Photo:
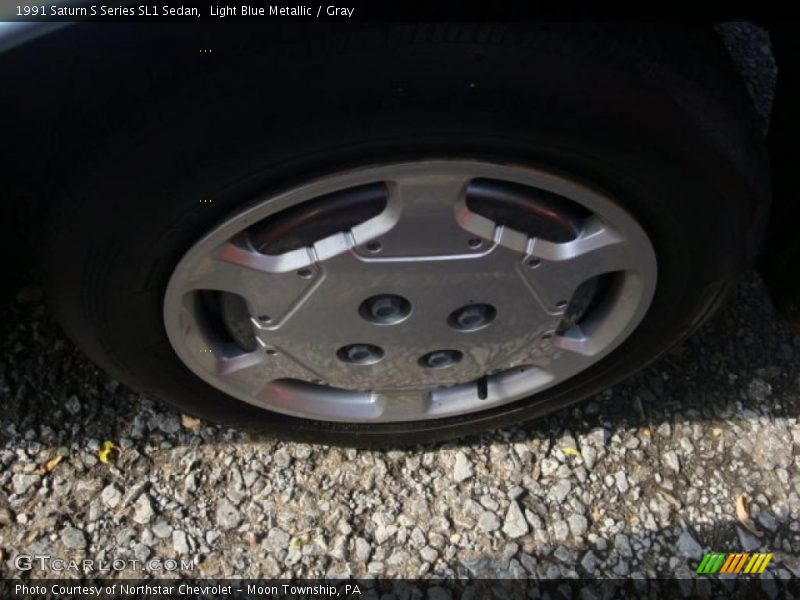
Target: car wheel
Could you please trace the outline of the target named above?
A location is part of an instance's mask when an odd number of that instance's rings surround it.
[[[391,27],[365,52],[376,28],[354,29],[332,58],[330,38],[320,37],[286,69],[276,66],[269,80],[244,87],[241,72],[212,71],[204,75],[232,92],[154,129],[143,126],[135,140],[104,133],[90,168],[68,174],[71,202],[52,204],[42,262],[49,297],[67,332],[92,358],[122,380],[198,416],[300,439],[357,445],[405,444],[465,435],[530,419],[587,397],[642,367],[702,322],[756,250],[765,215],[764,153],[743,87],[718,41],[705,32],[669,36],[662,30],[620,38],[601,26],[592,37],[570,27],[516,27],[495,39],[467,26],[454,39],[393,37]],[[268,49],[248,55],[247,73],[269,70]],[[702,67],[687,53],[704,47]]]

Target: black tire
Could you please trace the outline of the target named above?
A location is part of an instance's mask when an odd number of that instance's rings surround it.
[[[636,371],[693,330],[715,308],[737,274],[752,261],[763,229],[769,193],[762,140],[744,86],[712,29],[638,26],[401,26],[290,30],[215,29],[190,32],[218,54],[182,59],[163,31],[138,28],[136,49],[148,47],[185,66],[178,82],[141,71],[146,103],[115,104],[114,119],[93,130],[81,161],[69,161],[67,192],[51,204],[41,265],[48,297],[67,333],[93,359],[116,378],[200,417],[297,439],[359,446],[408,444],[467,435],[533,418],[591,395]],[[533,397],[484,412],[425,422],[363,425],[311,421],[265,411],[224,395],[192,374],[171,350],[162,321],[162,301],[167,281],[180,257],[208,230],[255,199],[317,176],[364,164],[421,157],[501,158],[560,170],[601,187],[622,204],[646,230],[656,250],[659,272],[655,300],[640,327],[614,352],[580,375]]]

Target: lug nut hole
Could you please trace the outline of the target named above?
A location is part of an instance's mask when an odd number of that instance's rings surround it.
[[[361,303],[358,310],[361,317],[370,322],[379,325],[392,325],[400,322],[406,319],[409,315],[411,311],[411,304],[407,299],[401,296],[393,294],[382,294],[369,297]]]
[[[312,277],[312,270],[308,268],[303,268],[299,270],[298,269],[297,274],[298,276],[304,279],[307,279]]]
[[[534,257],[530,257],[526,262],[526,263],[529,268],[535,268],[541,265],[541,259]]]
[[[449,367],[459,362],[463,357],[463,353],[457,350],[447,349],[433,351],[422,356],[418,362],[420,366],[433,369],[440,369]]]
[[[352,364],[365,365],[370,365],[378,362],[384,357],[384,352],[380,347],[370,344],[359,343],[343,346],[337,350],[337,356],[341,361]]]
[[[382,247],[381,243],[377,241],[369,241],[365,246],[368,251],[372,253],[377,253],[381,251]]]
[[[479,238],[473,237],[475,238],[470,238],[467,242],[468,246],[472,249],[476,249],[480,248],[483,244],[483,241]]]
[[[487,326],[496,318],[497,310],[492,305],[483,303],[477,303],[464,306],[457,309],[450,314],[448,318],[448,324],[454,328],[463,331],[475,331],[483,328]]]

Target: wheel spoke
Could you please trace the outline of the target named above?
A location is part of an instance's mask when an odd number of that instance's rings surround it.
[[[519,270],[527,284],[546,310],[552,314],[562,313],[579,285],[593,277],[612,272],[634,270],[638,267],[635,255],[623,237],[610,228],[595,220],[588,224],[583,234],[575,240],[564,243],[554,243],[544,240],[533,240],[531,256],[520,266]]]
[[[255,351],[230,357],[218,356],[216,360],[215,367],[217,374],[231,385],[244,385],[253,390],[277,380],[290,379],[311,381],[319,379],[319,375],[310,367],[279,349],[268,346],[261,347]]]
[[[466,212],[463,201],[470,178],[462,174],[424,174],[408,175],[396,179],[389,184],[389,198],[387,210],[397,211],[397,220],[392,228],[380,238],[384,249],[382,256],[428,256],[446,254],[465,254],[475,252],[476,248],[470,248],[468,241],[473,236],[459,225],[460,213]]]
[[[313,265],[308,250],[304,248],[280,256],[267,256],[243,248],[229,241],[214,255],[205,259],[185,286],[185,291],[200,290],[212,290],[234,293],[244,298],[253,317],[267,315],[272,327],[277,326],[303,302],[323,278],[317,265]]]
[[[198,352],[198,362],[203,365],[204,369],[213,374],[224,386],[234,390],[245,390],[254,397],[260,397],[282,389],[286,394],[292,389],[291,382],[320,382],[320,374],[302,360],[291,355],[282,349],[260,343],[258,350],[243,353],[237,348],[229,346]]]

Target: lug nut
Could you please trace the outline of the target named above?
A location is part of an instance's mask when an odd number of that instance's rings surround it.
[[[366,365],[374,364],[380,361],[384,357],[384,352],[380,347],[370,344],[364,344],[360,343],[343,346],[337,350],[337,357],[344,362],[353,364]]]
[[[448,318],[448,324],[453,327],[462,331],[474,331],[486,327],[496,318],[497,310],[491,305],[482,303],[467,305],[453,311]]]
[[[370,297],[363,301],[359,307],[359,313],[365,319],[375,324],[384,325],[390,325],[398,323],[406,318],[411,313],[411,305],[409,301],[401,296],[392,294],[383,294]]]
[[[446,350],[437,350],[424,355],[419,359],[418,363],[425,368],[439,369],[448,367],[455,364],[461,360],[464,354],[457,350],[444,349]]]

